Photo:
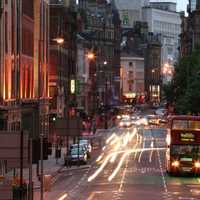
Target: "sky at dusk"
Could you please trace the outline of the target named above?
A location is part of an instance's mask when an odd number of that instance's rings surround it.
[[[177,0],[177,10],[179,11],[186,10],[187,4],[188,4],[188,0]]]

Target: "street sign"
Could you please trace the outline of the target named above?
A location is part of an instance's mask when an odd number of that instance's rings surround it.
[[[14,168],[19,168],[20,166],[20,153],[21,143],[20,138],[21,140],[21,136],[20,132],[10,132],[0,131],[0,160],[4,160],[7,161],[7,167]],[[22,134],[24,135],[23,140],[23,167],[28,167],[28,156],[28,134]]]

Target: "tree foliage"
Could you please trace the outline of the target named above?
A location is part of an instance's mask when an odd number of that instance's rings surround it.
[[[191,55],[181,58],[175,67],[175,72],[173,81],[167,87],[166,89],[164,86],[164,91],[167,101],[171,103],[172,102],[174,103],[176,112],[179,114],[189,114],[187,113],[195,114],[199,114],[200,112],[200,48],[196,48],[191,54]]]

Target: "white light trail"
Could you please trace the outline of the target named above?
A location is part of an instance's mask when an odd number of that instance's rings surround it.
[[[106,148],[106,146],[105,146],[102,148],[103,152]]]
[[[117,153],[113,155],[110,160],[110,163],[114,163],[117,157]]]
[[[145,148],[144,149],[145,145],[145,139],[144,137],[143,143],[142,152],[141,150],[138,160],[139,164],[140,163],[142,154]]]
[[[110,145],[112,145],[116,143],[119,139],[118,137],[114,137],[116,138],[114,139],[110,142]]]
[[[103,158],[104,154],[103,152],[96,160],[96,162],[98,162]]]
[[[99,174],[104,168],[107,164],[111,156],[112,155],[108,155],[102,164],[95,173],[88,178],[88,182],[90,182],[98,176]]]
[[[63,194],[58,200],[62,200],[66,199],[68,195],[67,194],[68,193]]]
[[[152,161],[152,157],[153,153],[154,143],[155,142],[151,141],[151,145],[150,145],[152,149],[150,153],[149,160],[150,164]]]
[[[108,144],[115,136],[116,138],[116,134],[114,133],[106,140],[106,144]]]
[[[110,176],[109,175],[108,181],[111,181],[116,175],[120,169],[127,155],[130,154],[130,151],[127,152],[122,155],[124,156],[122,156],[120,161],[117,167]]]
[[[110,159],[114,154],[124,153],[124,151],[118,151],[120,152],[116,152],[109,154],[101,165],[96,171],[95,173],[88,178],[88,182],[90,182],[98,176],[105,167]]]

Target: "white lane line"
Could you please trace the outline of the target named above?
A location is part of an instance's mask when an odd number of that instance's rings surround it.
[[[154,142],[152,140],[151,142],[151,147],[152,149],[150,153],[149,160],[150,164],[152,161],[152,157],[153,153],[154,149],[153,151],[154,146]]]
[[[126,164],[125,168],[123,172],[122,178],[120,184],[119,190],[117,191],[121,192],[122,190],[123,184],[124,182],[127,169],[128,168],[129,156],[128,157],[126,161]]]
[[[158,157],[159,165],[161,172],[161,174],[163,182],[163,186],[166,193],[168,193],[168,189],[167,186],[166,181],[163,170],[162,165],[160,154],[160,153],[157,148],[157,153]]]
[[[145,137],[143,141],[142,152],[141,150],[138,160],[139,164],[140,163],[142,154],[143,154],[143,151],[145,147]]]

